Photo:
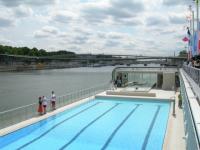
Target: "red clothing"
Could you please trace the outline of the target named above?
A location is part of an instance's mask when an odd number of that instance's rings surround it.
[[[44,106],[40,105],[38,107],[38,112],[41,113],[43,112],[43,107]]]

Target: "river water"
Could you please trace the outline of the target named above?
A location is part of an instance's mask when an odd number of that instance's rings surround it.
[[[108,83],[111,79],[111,73],[114,67],[99,67],[97,68],[76,68],[64,69],[44,70],[34,71],[18,72],[0,73],[0,112],[6,110],[33,103],[38,102],[38,97],[43,95],[50,96],[52,90],[54,90],[57,96],[64,95],[68,93],[77,91],[83,89],[90,88],[104,83]]]

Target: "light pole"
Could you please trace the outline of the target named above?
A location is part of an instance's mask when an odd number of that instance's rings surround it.
[[[192,36],[194,36],[194,29],[195,31],[194,26],[195,26],[194,23],[194,10],[193,12],[192,7],[193,6],[189,5],[189,12],[190,12],[189,16],[190,14],[189,19],[190,27],[190,31],[192,31],[191,34],[192,32]]]
[[[189,37],[188,48],[188,61],[190,59],[191,55],[189,54],[192,54],[192,47],[194,46],[192,46],[194,43],[193,36],[194,38],[194,10],[193,12],[192,7],[193,6],[189,5],[189,18],[188,16],[189,20],[189,24],[188,33]]]
[[[197,17],[197,55],[199,51],[199,0],[195,0],[196,2],[196,9],[197,13],[196,11]]]

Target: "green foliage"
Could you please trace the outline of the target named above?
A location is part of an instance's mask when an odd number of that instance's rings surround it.
[[[180,93],[178,96],[179,100],[182,100],[182,97]]]
[[[27,47],[16,47],[6,46],[0,45],[0,54],[17,55],[35,56],[43,56],[41,57],[48,56],[60,57],[62,58],[69,57],[73,56],[74,58],[76,54],[75,53],[63,50],[58,51],[48,52],[46,50],[42,49],[39,50],[36,48],[35,47],[31,49]]]
[[[178,104],[179,108],[182,108],[182,97],[180,93],[178,96],[179,101],[178,99]]]
[[[187,57],[187,51],[185,50],[181,51],[179,53],[180,58],[181,57]]]

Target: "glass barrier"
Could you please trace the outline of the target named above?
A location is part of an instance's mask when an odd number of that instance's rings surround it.
[[[192,115],[190,106],[187,94],[184,83],[183,84],[183,80],[180,74],[180,79],[181,95],[183,103],[183,109],[184,119],[184,123],[186,139],[186,149],[189,150],[198,150],[199,148],[199,141],[197,133],[196,128]]]
[[[32,104],[20,107],[6,111],[2,112],[0,112],[0,129],[13,125],[26,120],[40,115],[38,113],[37,111],[38,107],[38,103],[34,103]],[[90,88],[77,91],[78,92],[69,93],[69,94],[57,97],[56,102],[56,108],[59,108],[64,106],[75,102],[88,97],[96,95],[96,94],[104,91],[109,89],[111,84],[107,83],[106,84],[102,84],[95,87]],[[48,101],[48,103],[47,112],[52,111],[50,101]]]
[[[195,68],[190,66],[184,65],[183,68],[186,73],[187,71],[187,73],[199,86],[200,88],[200,69]]]

